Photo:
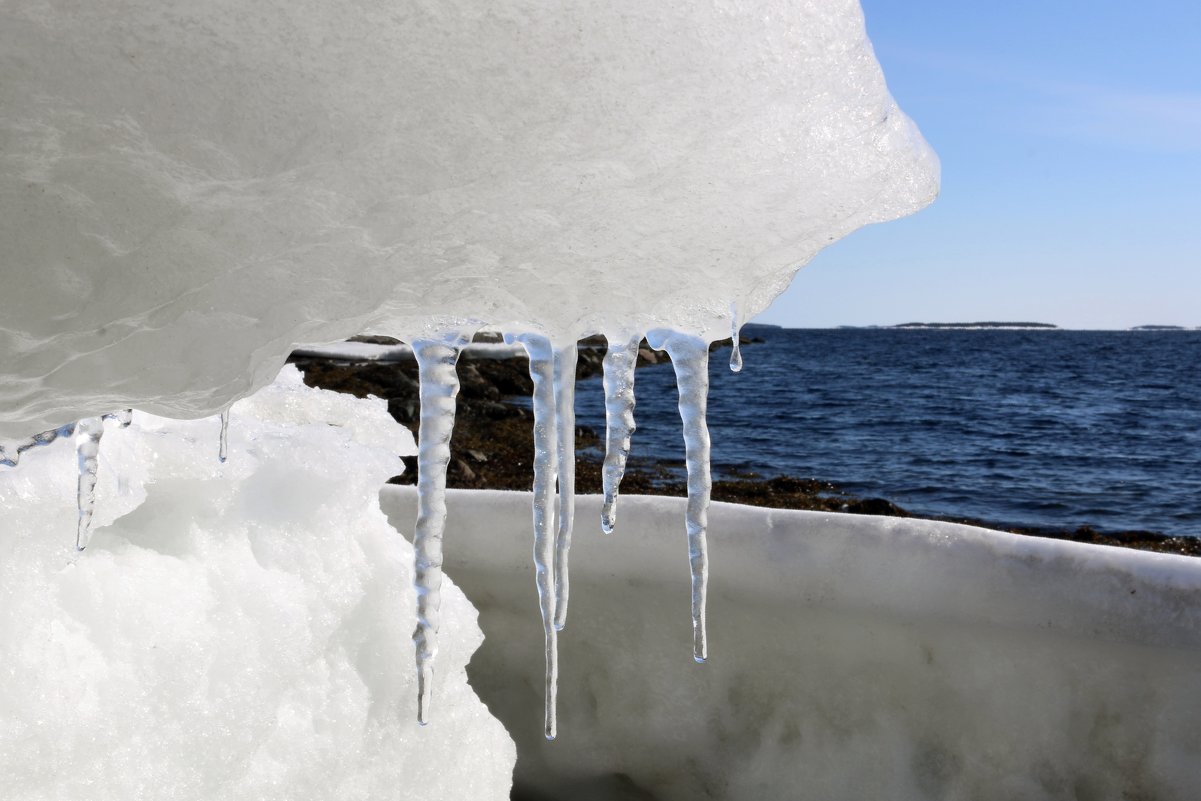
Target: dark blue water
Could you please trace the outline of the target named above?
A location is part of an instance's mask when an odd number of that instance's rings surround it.
[[[972,517],[999,525],[1063,527],[1091,524],[1103,530],[1139,529],[1201,537],[1201,332],[1105,332],[950,330],[754,330],[766,343],[744,346],[745,370],[737,375],[727,370],[728,349],[712,354],[709,411],[715,476],[750,470],[768,477],[779,474],[828,480],[856,494],[886,498],[916,514]],[[636,380],[638,430],[633,440],[634,456],[677,462],[684,457],[673,372],[667,365],[639,368]],[[579,424],[605,431],[600,377],[581,382],[577,395]]]

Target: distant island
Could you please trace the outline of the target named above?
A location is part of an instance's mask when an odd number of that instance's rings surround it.
[[[1185,326],[1173,325],[1139,325],[1131,328],[1130,330],[1137,331],[1183,331],[1188,330]]]
[[[1058,326],[1046,323],[1030,322],[1009,322],[986,321],[982,322],[930,323],[913,322],[892,326],[892,328],[903,329],[1014,329],[1023,330],[1034,329],[1057,330]]]

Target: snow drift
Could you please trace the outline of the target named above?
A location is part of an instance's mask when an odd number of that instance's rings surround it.
[[[1201,739],[1195,722],[1201,689],[1201,560],[1025,537],[946,523],[713,505],[710,512],[710,660],[698,666],[689,657],[687,550],[680,525],[685,499],[623,496],[622,525],[612,537],[581,524],[573,540],[572,623],[560,634],[559,739],[548,745],[540,735],[541,643],[529,556],[529,494],[450,491],[446,571],[478,606],[486,640],[469,667],[472,684],[518,741],[517,785],[536,797],[609,800],[802,798],[823,801],[886,799],[981,801],[1138,798],[1191,801],[1201,783]],[[415,497],[409,488],[387,487],[380,501],[399,530],[410,531]],[[578,498],[578,521],[598,519],[600,498]]]
[[[743,321],[762,310],[819,249],[857,227],[911,213],[937,192],[937,160],[889,95],[854,0],[546,3],[537,0],[409,2],[111,0],[94,4],[49,0],[0,0],[0,438],[16,438],[117,408],[132,407],[177,418],[211,414],[273,379],[293,343],[330,341],[369,329],[406,338],[485,323],[560,337],[671,326],[708,338],[727,335],[731,310]]]
[[[467,685],[463,667],[481,640],[474,609],[449,581],[443,588],[444,631],[437,683],[439,725],[418,729],[411,639],[414,617],[412,549],[387,523],[377,506],[379,485],[402,468],[397,455],[414,453],[413,437],[387,415],[384,403],[305,388],[293,367],[277,383],[233,407],[229,461],[217,460],[218,420],[178,422],[137,414],[129,429],[109,424],[101,445],[96,530],[86,553],[75,554],[75,454],[69,439],[28,452],[17,470],[0,470],[0,671],[0,796],[10,799],[287,799],[507,799],[514,756],[513,743]]]

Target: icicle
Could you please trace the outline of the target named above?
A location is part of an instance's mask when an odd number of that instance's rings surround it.
[[[520,341],[529,356],[529,370],[533,385],[534,435],[534,483],[533,490],[534,556],[537,586],[544,631],[546,672],[545,677],[545,737],[553,741],[557,732],[556,704],[558,669],[555,607],[554,542],[551,535],[554,518],[554,499],[557,453],[554,441],[555,422],[554,355],[550,341],[544,336],[533,334],[506,335],[506,342]]]
[[[411,344],[419,369],[420,393],[420,413],[418,469],[418,515],[414,537],[415,566],[414,579],[417,598],[417,627],[413,635],[418,679],[418,722],[422,725],[428,724],[432,700],[434,667],[438,651],[437,638],[440,622],[440,589],[442,581],[443,543],[446,515],[445,489],[459,385],[456,366],[461,351],[471,339],[471,333],[455,333],[440,339],[416,339]]]
[[[648,342],[657,349],[666,351],[671,358],[676,375],[679,394],[679,408],[682,420],[686,451],[688,497],[686,527],[688,536],[692,591],[693,656],[698,663],[707,659],[707,640],[705,616],[708,565],[706,531],[711,489],[710,464],[710,438],[705,418],[708,388],[708,344],[699,337],[658,329],[647,334]]]
[[[82,419],[77,425],[75,440],[79,472],[77,497],[78,519],[76,547],[78,551],[84,550],[88,543],[95,504],[95,488],[97,479],[99,444],[104,431],[103,419],[99,417]]]
[[[732,302],[731,307],[731,330],[732,350],[729,365],[731,371],[737,373],[743,369],[743,361],[740,349],[740,328],[736,306]]]
[[[228,451],[228,433],[230,418],[230,410],[227,406],[220,414],[219,446],[218,453],[219,462],[224,463],[227,461]]]
[[[132,422],[132,409],[125,409],[103,415],[103,420],[113,420],[117,422],[121,428],[126,428],[130,426]]]
[[[553,365],[557,465],[558,469],[557,522],[554,569],[555,585],[555,629],[562,630],[565,626],[569,597],[569,556],[575,509],[575,386],[578,345],[574,339],[568,344],[554,350]]]
[[[631,438],[636,428],[634,417],[635,400],[634,389],[635,369],[642,336],[638,334],[623,342],[618,339],[609,339],[607,351],[603,361],[603,380],[606,410],[606,451],[602,470],[603,500],[601,527],[604,533],[611,534],[615,527],[617,497],[631,447]]]

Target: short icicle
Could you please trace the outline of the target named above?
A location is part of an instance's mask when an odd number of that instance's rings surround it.
[[[90,537],[92,520],[95,506],[95,489],[97,481],[99,444],[104,431],[103,419],[99,417],[81,419],[75,428],[75,441],[78,464],[78,477],[77,500],[78,517],[76,551],[83,551],[87,546]]]
[[[625,471],[631,445],[631,438],[636,428],[634,416],[635,400],[634,390],[635,370],[642,338],[640,334],[628,338],[610,337],[606,354],[603,361],[603,380],[606,414],[606,447],[602,473],[603,502],[601,520],[602,532],[612,534],[616,523],[616,507],[620,483]]]
[[[558,671],[557,634],[555,626],[555,545],[552,533],[554,521],[555,481],[557,473],[557,448],[555,442],[554,350],[546,336],[534,334],[516,335],[506,335],[506,342],[518,342],[523,345],[529,357],[529,370],[533,385],[534,441],[534,477],[533,494],[534,556],[536,580],[544,631],[546,673],[545,678],[545,703],[544,734],[549,741],[557,736],[556,704]]]
[[[554,349],[553,364],[557,469],[557,528],[555,538],[554,576],[555,580],[555,628],[560,631],[565,627],[569,598],[569,556],[575,510],[575,387],[578,346],[574,338],[570,343]]]
[[[103,415],[103,420],[113,420],[117,422],[121,428],[128,428],[132,422],[133,409],[124,409]]]
[[[742,371],[743,367],[743,361],[740,349],[740,328],[738,314],[735,305],[731,303],[731,332],[732,350],[729,363],[729,367],[731,371],[737,373]]]
[[[230,418],[230,410],[227,406],[220,414],[219,450],[218,455],[219,461],[224,464],[227,461],[228,451],[228,434]]]
[[[671,358],[677,381],[686,452],[688,498],[686,518],[692,591],[691,596],[694,659],[699,663],[707,660],[706,601],[708,570],[707,539],[707,516],[711,492],[710,457],[710,438],[706,421],[708,385],[708,344],[697,336],[659,329],[648,333],[647,338],[652,347],[666,351]]]
[[[418,514],[414,537],[415,568],[414,578],[417,600],[417,626],[413,636],[418,678],[418,722],[422,725],[428,724],[432,699],[434,668],[438,651],[437,638],[440,622],[440,591],[442,579],[443,541],[446,517],[446,479],[459,387],[456,365],[462,350],[471,339],[471,333],[454,333],[440,338],[414,340],[411,344],[418,365],[420,386],[420,422],[418,438]]]

